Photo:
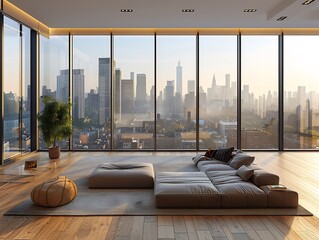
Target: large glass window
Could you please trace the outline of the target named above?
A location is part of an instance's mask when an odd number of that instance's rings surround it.
[[[40,82],[40,86],[39,90],[40,92],[39,96],[51,96],[56,99],[62,101],[68,101],[69,99],[69,36],[50,36],[49,39],[41,35],[40,38]],[[64,140],[66,141],[59,142],[59,146],[63,149],[69,149],[69,140]],[[42,149],[48,148],[43,141],[40,133],[39,142],[39,148]],[[40,97],[39,102],[39,109],[41,112],[43,108],[43,104]]]
[[[4,103],[4,132],[3,136],[4,152],[4,158],[7,158],[16,154],[20,152],[21,145],[20,144],[21,134],[20,127],[21,129],[20,113],[21,87],[20,88],[21,80],[21,67],[20,54],[21,50],[20,41],[20,24],[14,21],[9,18],[5,17],[4,20],[4,77],[3,85]]]
[[[111,87],[111,80],[110,40],[110,36],[73,36],[73,149],[111,149],[111,143],[110,138],[111,120]]]
[[[157,149],[196,149],[196,90],[196,36],[157,36],[157,82],[156,90],[157,104],[156,108],[157,112],[156,118],[157,118],[156,134],[157,140]]]
[[[285,36],[284,39],[284,149],[319,149],[319,86],[319,70],[318,66],[319,58],[319,36]]]
[[[114,59],[115,71],[113,83],[114,129],[113,135],[114,139],[114,149],[154,149],[154,36],[114,36]]]
[[[278,36],[242,36],[241,40],[242,44],[242,70],[242,82],[241,95],[242,93],[241,106],[242,110],[241,115],[241,147],[244,149],[278,149]]]
[[[199,101],[199,145],[200,149],[207,148],[215,149],[221,147],[225,147],[237,146],[237,36],[200,36],[199,41]]]
[[[21,100],[22,108],[21,107],[22,113],[22,151],[29,151],[31,143],[30,133],[31,129],[31,117],[30,113],[31,105],[31,84],[30,80],[31,60],[31,47],[30,43],[31,39],[31,31],[29,28],[22,26],[22,83],[21,85],[22,89],[22,96]]]

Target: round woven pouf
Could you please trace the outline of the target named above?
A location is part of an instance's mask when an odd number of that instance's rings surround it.
[[[64,205],[69,203],[76,197],[77,193],[77,188],[74,182],[70,179],[64,176],[61,176],[45,181],[34,188],[31,193],[31,198],[35,205],[46,207],[56,207]]]

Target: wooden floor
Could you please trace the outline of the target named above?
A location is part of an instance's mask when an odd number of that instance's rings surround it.
[[[177,156],[186,155],[185,160],[190,162],[190,157],[195,153],[100,153],[102,152],[83,153],[79,152],[69,153],[62,153],[61,160],[56,161],[57,167],[56,171],[45,171],[38,176],[29,183],[23,184],[11,183],[0,187],[0,239],[57,239],[61,240],[78,239],[116,239],[120,240],[139,239],[149,240],[156,239],[264,239],[319,239],[319,152],[286,152],[282,153],[274,152],[251,153],[256,156],[256,162],[266,169],[278,174],[281,178],[281,182],[290,188],[296,190],[299,194],[299,203],[313,213],[314,217],[255,217],[233,216],[229,217],[205,216],[162,216],[102,217],[26,217],[2,216],[7,210],[28,198],[32,188],[44,179],[50,178],[69,168],[71,164],[87,156],[102,155],[108,156],[125,155],[143,155],[158,156],[172,154]],[[48,161],[47,153],[36,153],[25,158],[2,167],[0,169],[9,168],[27,159],[36,159],[42,163]]]

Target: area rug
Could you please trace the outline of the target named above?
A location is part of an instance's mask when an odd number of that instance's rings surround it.
[[[214,216],[222,215],[227,216],[231,215],[280,216],[312,216],[312,214],[300,205],[295,209],[157,209],[155,205],[153,189],[93,189],[87,189],[88,176],[98,164],[105,162],[148,162],[153,163],[155,172],[170,171],[175,171],[190,172],[198,170],[191,161],[191,157],[179,156],[170,157],[146,156],[122,157],[95,157],[91,159],[86,158],[77,162],[65,172],[62,174],[74,180],[78,188],[78,194],[75,200],[67,205],[56,208],[50,208],[38,207],[33,204],[31,200],[25,201],[9,210],[5,215],[51,216],[109,216],[120,215],[124,216],[141,215],[201,215],[210,215]]]

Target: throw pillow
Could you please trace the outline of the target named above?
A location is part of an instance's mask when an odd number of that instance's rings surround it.
[[[191,159],[194,161],[194,162],[197,167],[198,162],[207,160],[211,160],[211,159],[201,154],[197,154],[196,156]]]
[[[255,157],[250,155],[246,153],[237,153],[229,163],[230,166],[236,169],[238,169],[242,166],[245,165],[247,166],[254,162]]]
[[[216,159],[224,162],[228,162],[232,157],[232,153],[234,149],[234,147],[230,147],[232,148],[222,149],[217,149],[214,157]]]
[[[241,166],[236,172],[237,175],[239,176],[245,181],[249,180],[253,175],[254,174],[254,170],[252,169],[247,168],[245,165]]]
[[[205,156],[209,158],[213,158],[215,156],[216,152],[216,150],[214,150],[208,149],[204,155]]]

